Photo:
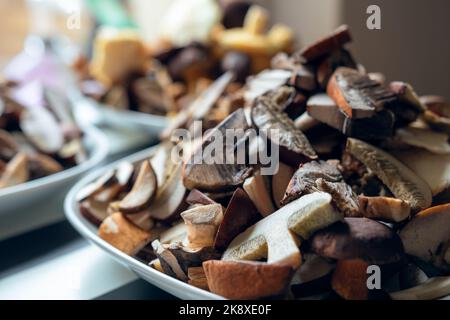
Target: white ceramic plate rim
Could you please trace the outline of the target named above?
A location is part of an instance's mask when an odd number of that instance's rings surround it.
[[[93,172],[82,179],[71,189],[66,198],[64,204],[65,213],[67,218],[74,228],[85,238],[111,255],[118,261],[138,273],[146,273],[152,281],[150,282],[164,290],[160,283],[164,282],[166,286],[170,286],[174,289],[171,293],[181,298],[186,294],[177,294],[177,291],[189,291],[190,296],[194,296],[198,299],[211,300],[225,299],[217,295],[190,285],[158,271],[130,256],[122,252],[97,236],[96,228],[88,223],[89,222],[82,217],[79,211],[76,199],[76,195],[80,189],[100,176],[107,170],[113,169],[119,163],[123,161],[135,162],[150,156],[154,153],[155,147],[152,147],[125,158]]]
[[[92,149],[90,152],[90,156],[88,160],[78,165],[54,174],[14,186],[2,189],[0,189],[0,201],[5,197],[18,193],[37,189],[45,185],[47,186],[78,175],[92,168],[105,159],[108,153],[108,142],[105,136],[97,129],[93,127],[89,128],[84,128],[85,137],[92,142]]]

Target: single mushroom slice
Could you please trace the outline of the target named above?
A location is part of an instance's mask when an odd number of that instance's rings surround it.
[[[99,192],[103,190],[103,188],[112,184],[115,180],[115,171],[113,170],[108,170],[96,180],[95,181],[90,183],[85,186],[77,193],[76,198],[77,201],[80,202],[84,200],[93,196]]]
[[[187,191],[182,182],[182,165],[178,164],[172,171],[165,181],[165,183],[159,188],[154,201],[150,205],[149,209],[153,218],[157,220],[164,221],[171,220],[178,217],[179,213],[187,208],[187,204],[185,201]]]
[[[444,97],[440,96],[422,96],[419,98],[421,103],[429,110],[439,116],[447,118],[450,118],[450,102],[445,99]]]
[[[446,117],[440,116],[429,110],[425,111],[421,118],[426,124],[434,130],[442,132],[448,134],[450,134],[450,118]]]
[[[431,189],[433,196],[436,196],[449,190],[450,186],[450,155],[439,155],[420,149],[410,149],[412,150],[398,151],[393,152],[393,155],[425,181]]]
[[[368,197],[360,194],[359,199],[359,204],[361,215],[364,217],[374,219],[378,219],[390,222],[400,222],[405,220],[410,217],[411,211],[411,207],[407,202],[400,199],[385,197]]]
[[[165,244],[171,244],[177,242],[182,242],[186,240],[188,231],[188,227],[184,222],[180,222],[167,229],[166,231],[162,232],[159,238],[160,243]]]
[[[269,189],[268,182],[266,177],[259,174],[257,174],[247,179],[246,179],[243,185],[243,188],[257,209],[263,217],[265,217],[271,214],[276,210],[274,205],[272,199]]]
[[[58,162],[51,157],[40,153],[34,154],[29,154],[29,159],[28,166],[31,178],[38,178],[47,176],[64,170],[63,166]]]
[[[347,142],[346,150],[353,156],[360,161],[378,177],[389,189],[396,197],[409,203],[413,211],[418,211],[422,209],[427,208],[432,204],[432,193],[427,183],[418,176],[411,170],[391,155],[384,151],[367,143],[357,139],[349,138]]]
[[[19,152],[9,161],[7,165],[0,178],[0,189],[17,185],[25,182],[29,179],[28,162],[28,157],[24,152]]]
[[[144,160],[141,165],[135,182],[130,192],[121,200],[120,207],[120,211],[124,213],[130,214],[137,213],[141,211],[146,208],[150,204],[154,197],[157,191],[157,183],[155,174],[149,160]]]
[[[196,189],[192,189],[186,198],[186,202],[190,205],[208,205],[215,204],[218,202],[216,202],[206,195],[198,190]]]
[[[278,172],[272,176],[271,186],[272,184],[272,195],[273,201],[276,207],[279,208],[281,207],[281,202],[283,198],[290,181],[293,176],[295,172],[294,168],[285,164],[280,161]]]
[[[152,230],[155,224],[153,220],[151,215],[151,211],[148,209],[146,209],[138,213],[136,213],[124,215],[125,217],[138,227],[143,230],[148,231]]]
[[[225,250],[234,238],[246,229],[257,222],[261,217],[252,201],[244,190],[238,188],[233,194],[224,214],[223,219],[218,229],[214,243],[214,248],[221,250]]]
[[[90,199],[86,199],[79,203],[79,208],[81,215],[85,218],[90,222],[96,226],[100,226],[103,221],[107,218],[109,214],[107,208],[108,210],[108,204],[95,201]]]
[[[203,268],[204,267],[190,267],[192,268],[188,268],[188,279],[189,277],[188,284],[189,284],[198,288],[209,291],[208,283],[207,280],[205,272]]]
[[[180,243],[162,244],[156,239],[151,243],[157,256],[165,273],[175,277],[183,281],[188,281],[188,269],[194,267],[200,267],[204,261],[216,259],[220,258],[220,254],[216,250],[211,247],[205,247],[198,249],[191,249],[186,247]]]
[[[286,292],[288,286],[294,272],[290,266],[276,263],[270,264],[255,262],[210,260],[203,263],[203,267],[207,278],[209,288],[212,292],[229,299],[256,299],[280,295]]]
[[[318,231],[310,240],[311,249],[317,254],[325,258],[338,260],[336,268],[332,280],[332,287],[337,293],[346,299],[367,299],[369,292],[366,284],[368,275],[367,268],[370,265],[383,265],[396,263],[400,261],[404,258],[404,251],[402,242],[397,234],[392,230],[386,226],[378,222],[365,218],[345,218],[344,222],[337,223],[325,229]]]
[[[295,234],[299,235],[304,239],[308,239],[310,235],[319,230],[342,219],[342,215],[334,210],[331,204],[331,195],[324,193],[314,193],[300,198],[290,203],[252,226],[235,238],[224,253],[222,260],[258,260],[267,257],[267,263],[280,263],[288,265],[295,269],[301,265],[301,255],[298,247],[300,242],[299,238]]]
[[[400,235],[407,254],[417,257],[432,264],[442,270],[450,272],[450,264],[441,257],[445,255],[444,249],[448,249],[444,246],[450,239],[450,204],[446,204],[430,208],[419,213],[411,219],[405,227],[400,231]]]
[[[212,247],[216,237],[217,230],[223,219],[223,210],[221,204],[213,204],[209,205],[197,206],[189,210],[182,212],[181,216],[188,227],[188,232],[187,236],[188,242],[188,247],[193,248]]]
[[[226,152],[230,152],[224,143],[220,145],[217,140],[221,138],[228,141],[226,132],[232,130],[242,130],[243,134],[248,127],[246,117],[243,109],[239,109],[228,117],[220,124],[216,128],[212,129],[204,139],[201,145],[195,148],[184,164],[183,171],[183,182],[185,187],[191,190],[196,188],[202,191],[217,192],[228,191],[242,184],[246,178],[250,176],[252,168],[244,164],[236,163],[237,158],[232,164],[222,163],[218,163],[209,157],[214,153],[220,153],[226,156]],[[243,141],[239,141],[233,146],[235,147]],[[245,135],[241,140],[246,139]]]
[[[424,149],[436,154],[442,155],[443,154],[450,154],[449,134],[437,132],[427,129],[417,128],[411,127],[405,127],[397,130],[394,139],[400,143],[404,143],[410,146]]]
[[[296,128],[294,122],[284,113],[280,109],[272,100],[266,97],[259,97],[255,103],[251,112],[251,118],[253,123],[258,129],[261,135],[266,136],[269,140],[280,148],[279,151],[281,160],[287,164],[297,167],[300,163],[311,160],[317,159],[317,155],[307,138],[300,130]]]
[[[335,267],[335,263],[326,259],[315,254],[308,253],[303,256],[304,261],[301,267],[295,273],[291,283],[292,286],[296,286],[294,290],[298,291],[301,287],[303,285],[319,279],[324,277],[328,275],[333,271]]]
[[[155,237],[155,235],[136,226],[121,213],[117,212],[107,217],[100,226],[98,232],[99,237],[126,254],[132,256],[139,252],[143,248]]]
[[[5,160],[3,161],[8,161],[13,158],[16,153],[18,152],[19,148],[19,146],[11,134],[8,132],[0,129],[0,159]]]

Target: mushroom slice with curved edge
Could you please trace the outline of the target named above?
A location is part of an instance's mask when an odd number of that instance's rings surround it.
[[[290,181],[293,176],[295,172],[294,168],[285,164],[280,162],[279,165],[279,169],[276,174],[272,176],[272,196],[274,203],[277,208],[281,208],[281,201],[283,198]]]
[[[229,299],[255,299],[280,295],[285,293],[294,272],[291,267],[283,264],[270,264],[255,262],[210,260],[203,263],[203,267],[207,278],[209,288],[212,292]]]
[[[186,198],[186,202],[190,205],[208,205],[215,204],[218,202],[216,202],[203,193],[197,190],[198,189],[192,189]]]
[[[29,159],[28,166],[30,174],[33,178],[38,178],[50,175],[64,170],[63,166],[58,162],[51,157],[43,154],[38,153],[29,155]]]
[[[4,188],[14,186],[23,183],[27,181],[29,177],[28,166],[28,156],[22,152],[18,152],[8,163],[4,171],[1,176],[0,181],[0,188]]]
[[[437,154],[450,154],[449,134],[436,132],[426,129],[408,127],[406,128],[402,128],[397,130],[394,139],[395,139],[410,146],[421,148]]]
[[[392,293],[389,294],[393,300],[431,300],[440,298],[449,294],[450,290],[450,277],[436,277],[428,280],[424,283],[415,287],[408,289]]]
[[[271,195],[268,189],[268,183],[265,177],[259,174],[257,174],[245,180],[243,188],[257,209],[263,217],[265,217],[271,214],[276,210],[273,203]]]
[[[333,271],[335,267],[335,263],[331,262],[326,259],[315,254],[307,254],[303,256],[304,261],[301,267],[296,272],[292,280],[291,285],[298,286],[324,277],[329,274]]]
[[[85,217],[88,221],[97,226],[100,226],[104,219],[105,219],[109,216],[108,209],[108,204],[95,201],[90,199],[86,199],[79,203],[79,208],[81,215]]]
[[[151,233],[143,230],[136,226],[130,221],[124,217],[123,213],[115,213],[105,218],[99,228],[98,233],[99,237],[126,254],[133,256],[148,244],[155,236]]]
[[[240,233],[258,221],[261,217],[253,203],[245,191],[240,188],[238,188],[234,193],[227,207],[222,221],[218,229],[214,243],[214,247],[221,250],[225,250],[232,240]]]
[[[11,135],[6,131],[0,129],[0,159],[5,160],[3,161],[8,161],[18,152],[19,148],[19,146],[14,139],[12,135]]]
[[[295,128],[294,122],[284,113],[280,111],[278,106],[270,99],[266,97],[259,97],[255,103],[251,111],[251,117],[253,124],[257,127],[261,134],[266,135],[279,149],[281,160],[287,164],[297,167],[299,163],[310,160],[317,159],[317,155],[307,138],[299,129]]]
[[[248,127],[244,109],[238,109],[215,128],[205,137],[201,145],[194,149],[190,156],[185,162],[183,168],[183,180],[184,186],[188,189],[198,189],[201,191],[218,192],[232,190],[243,183],[246,178],[250,176],[252,168],[244,164],[235,163],[239,158],[239,153],[233,164],[227,164],[226,162],[216,163],[215,159],[210,157],[213,153],[217,154],[220,153],[224,155],[230,151],[224,140],[227,140],[227,132],[240,130],[243,134],[242,139],[238,139],[237,144],[241,143],[245,138],[245,131]],[[223,144],[219,143],[223,139]]]
[[[360,211],[363,217],[374,219],[379,219],[387,221],[396,222],[400,222],[406,220],[410,216],[411,212],[411,208],[409,204],[405,201],[398,199],[386,197],[367,197],[363,195],[359,195],[359,205]]]
[[[206,247],[198,249],[192,249],[185,247],[180,243],[162,244],[157,240],[152,242],[152,246],[158,258],[165,273],[175,277],[183,281],[187,281],[188,269],[194,267],[200,267],[204,261],[216,259],[220,258],[220,254],[214,249],[210,247]]]
[[[155,199],[149,208],[151,214],[154,219],[165,221],[170,220],[176,216],[185,209],[187,208],[187,203],[184,202],[187,191],[182,182],[182,165],[178,163],[178,166],[174,168],[171,174],[167,179],[162,187],[158,189]]]
[[[151,202],[154,197],[157,190],[157,186],[156,177],[152,167],[149,161],[145,159],[141,165],[135,182],[131,190],[124,198],[120,203],[120,211],[124,213],[129,214],[137,213],[141,211],[147,207]]]
[[[171,244],[177,242],[184,242],[187,237],[188,229],[187,225],[183,222],[180,222],[166,230],[167,231],[162,232],[159,238],[160,243],[165,244]]]
[[[96,180],[95,181],[88,184],[79,191],[76,196],[76,201],[80,202],[88,198],[89,198],[102,190],[104,186],[110,185],[114,180],[115,178],[115,171],[113,170],[108,170]]]
[[[450,204],[446,204],[430,208],[419,213],[400,231],[400,236],[403,242],[406,253],[431,263],[438,268],[446,271],[450,271],[450,264],[442,258],[443,252],[439,252],[444,249],[446,242],[450,240]]]
[[[181,216],[188,227],[187,240],[188,238],[188,247],[193,248],[212,247],[215,239],[218,228],[223,219],[223,215],[222,206],[219,204],[212,204],[210,205],[197,206],[189,210],[182,212]]]
[[[308,239],[310,235],[316,231],[326,227],[342,219],[342,215],[336,212],[331,205],[331,195],[324,193],[314,193],[300,198],[290,203],[252,226],[235,238],[224,253],[222,260],[256,260],[267,257],[267,263],[281,263],[289,265],[293,268],[298,268],[301,263],[301,255],[298,246],[300,241],[294,234],[294,232],[304,239]]]
[[[146,209],[141,212],[132,214],[124,215],[125,217],[138,227],[143,230],[148,231],[152,230],[154,226],[155,225],[153,220],[151,217],[151,213],[149,209]]]
[[[432,204],[432,193],[427,183],[399,161],[389,154],[382,150],[360,140],[349,138],[347,142],[346,150],[357,159],[360,161],[378,177],[389,189],[396,197],[409,203],[413,211],[418,211],[422,209],[427,208]]]
[[[56,153],[61,150],[64,145],[64,135],[61,128],[51,113],[44,108],[40,108],[37,110],[22,112],[20,119],[20,127],[29,140],[41,151],[49,154]]]
[[[370,264],[381,265],[395,263],[401,261],[404,257],[404,251],[401,239],[395,232],[386,226],[378,222],[365,218],[345,218],[344,222],[335,224],[325,229],[319,231],[311,238],[310,242],[312,250],[317,254],[323,257],[331,259],[338,259],[337,266],[332,278],[332,287],[339,295],[347,299],[367,299],[369,294],[366,283],[368,275],[367,268]]]

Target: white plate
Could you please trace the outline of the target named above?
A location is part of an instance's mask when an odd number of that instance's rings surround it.
[[[223,297],[195,287],[164,274],[148,266],[136,259],[122,252],[97,236],[97,228],[85,219],[80,213],[76,199],[77,194],[84,186],[100,177],[105,171],[115,168],[120,161],[136,162],[152,156],[156,148],[154,147],[142,151],[117,162],[109,165],[90,174],[77,183],[68,194],[65,200],[64,207],[66,216],[69,221],[82,236],[111,255],[116,260],[138,274],[143,279],[179,298],[184,299],[211,300],[225,299]],[[441,277],[435,281],[432,285],[425,285],[422,295],[434,298],[439,298],[450,293],[450,277]],[[404,299],[414,299],[419,298],[421,294],[417,293],[411,289],[394,292],[392,298],[401,300]],[[435,292],[440,292],[437,297]]]
[[[78,177],[102,162],[106,157],[108,153],[108,142],[102,133],[97,129],[94,128],[84,129],[84,143],[87,148],[89,156],[88,160],[78,165],[55,174],[54,174],[18,185],[7,188],[0,189],[0,216],[18,211],[20,208],[27,207],[40,201],[45,202],[52,198],[53,194],[59,193],[63,190],[68,190]]]

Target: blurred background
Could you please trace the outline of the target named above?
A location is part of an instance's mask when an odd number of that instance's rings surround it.
[[[337,26],[343,23],[349,24],[355,39],[351,47],[357,60],[364,64],[368,70],[384,72],[389,80],[403,80],[411,83],[420,94],[438,94],[450,98],[450,42],[448,36],[450,29],[450,21],[447,16],[450,11],[450,0],[398,0],[392,1],[382,0],[255,0],[270,10],[272,20],[290,25],[296,33],[299,47],[309,43],[333,30]],[[84,7],[84,2],[80,0],[0,0],[0,10],[2,17],[0,24],[0,67],[5,65],[9,58],[21,50],[27,32],[33,30],[45,33],[52,32],[58,33],[63,32],[79,43],[84,43],[91,33],[93,23]],[[157,34],[159,18],[173,0],[148,1],[144,0],[127,0],[126,3],[133,18],[145,33],[145,37],[149,42]],[[381,7],[382,30],[368,30],[366,26],[366,8],[373,3]],[[80,22],[80,28],[67,29],[67,17],[74,14]],[[77,8],[82,8],[78,13]]]

